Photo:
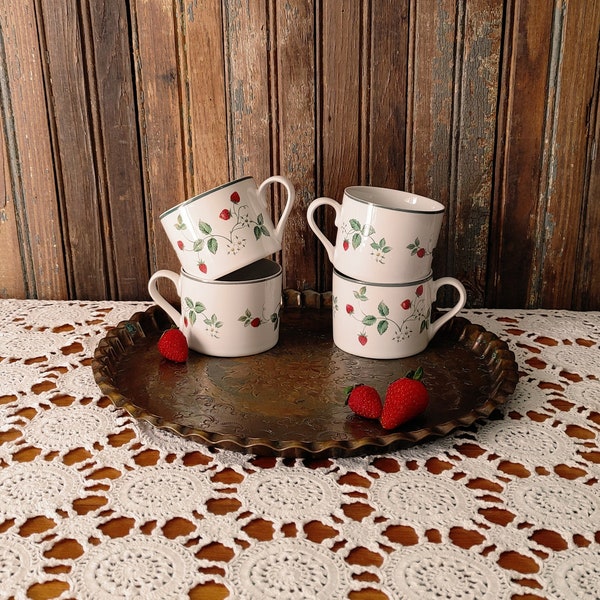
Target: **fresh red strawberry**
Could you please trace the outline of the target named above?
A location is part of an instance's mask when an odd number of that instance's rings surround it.
[[[172,328],[165,331],[160,338],[158,342],[158,350],[163,357],[171,361],[181,363],[186,362],[188,355],[188,344],[185,336],[178,328]]]
[[[393,429],[422,413],[426,408],[428,404],[429,398],[428,392],[422,381],[423,370],[420,366],[416,371],[407,373],[405,377],[396,380],[389,385],[386,394],[382,412],[380,419],[381,426],[385,429]]]
[[[345,389],[347,396],[346,402],[350,409],[356,414],[363,417],[375,419],[380,417],[382,410],[382,405],[380,395],[373,387],[367,385],[359,384]]]

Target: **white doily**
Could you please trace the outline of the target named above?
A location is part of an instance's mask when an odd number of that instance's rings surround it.
[[[179,599],[204,594],[203,585],[217,585],[234,599],[346,599],[354,592],[389,598],[503,599],[530,593],[545,600],[596,599],[600,583],[600,373],[600,313],[487,309],[464,311],[464,317],[505,339],[516,355],[521,377],[513,396],[489,418],[436,440],[381,455],[321,460],[268,458],[209,448],[136,419],[113,405],[96,384],[91,366],[94,349],[110,329],[151,305],[144,302],[67,302],[0,299],[0,598],[28,599],[28,589],[54,581],[66,587],[57,600]],[[511,555],[523,557],[525,568],[509,561]]]

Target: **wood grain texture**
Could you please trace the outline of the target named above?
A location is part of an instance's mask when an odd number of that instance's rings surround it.
[[[86,37],[88,68],[93,121],[100,189],[102,228],[106,246],[108,275],[112,296],[124,300],[144,297],[149,273],[148,259],[132,261],[131,256],[141,255],[140,250],[146,247],[146,233],[138,141],[138,131],[134,99],[135,95],[131,60],[127,5],[124,1],[105,3],[92,1],[82,4],[85,29],[88,33]]]
[[[40,20],[47,46],[49,89],[53,114],[54,129],[53,134],[54,150],[60,169],[58,176],[58,185],[63,221],[68,227],[63,238],[70,275],[70,285],[73,295],[82,299],[93,299],[110,294],[102,222],[103,189],[99,188],[99,178],[95,156],[95,138],[89,110],[91,102],[88,87],[88,79],[83,59],[83,35],[78,2],[70,0],[58,4],[49,0],[40,0]]]
[[[272,0],[272,10],[276,43],[274,60],[276,76],[277,127],[276,132],[278,153],[273,171],[286,175],[294,185],[296,192],[295,206],[288,219],[283,240],[282,260],[286,267],[284,274],[284,287],[300,290],[316,289],[318,274],[317,253],[317,240],[308,226],[305,216],[309,204],[316,196],[315,146],[316,140],[315,118],[316,114],[314,5],[312,1],[295,0],[282,3]]]
[[[87,0],[7,0],[0,7],[0,93],[7,205],[0,244],[19,244],[20,261],[0,266],[1,295],[46,298],[148,299],[146,284],[151,271],[180,266],[158,219],[165,210],[194,195],[241,176],[252,175],[258,183],[274,173],[287,176],[297,189],[297,204],[288,221],[282,251],[274,257],[284,265],[285,287],[322,292],[331,288],[331,263],[305,221],[306,209],[314,197],[327,196],[341,201],[346,186],[364,184],[407,189],[439,200],[447,208],[433,264],[435,276],[457,276],[467,287],[470,306],[573,308],[600,308],[600,258],[598,194],[598,129],[600,0],[585,2],[517,0],[285,0],[116,0],[110,3]],[[270,210],[277,222],[285,200],[278,184],[269,191]],[[331,240],[336,234],[332,211],[321,209],[316,217]],[[442,294],[440,304],[453,301]]]
[[[2,97],[2,119],[10,174],[11,190],[22,258],[22,282],[17,283],[15,288],[5,291],[6,297],[18,296],[23,287],[28,297],[65,298],[69,295],[68,276],[63,249],[63,234],[55,178],[56,161],[46,103],[46,75],[41,61],[46,49],[38,34],[36,3],[31,0],[16,3],[1,3],[0,8],[0,31],[2,35],[3,88]]]

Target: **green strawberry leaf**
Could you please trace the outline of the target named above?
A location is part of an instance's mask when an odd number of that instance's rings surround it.
[[[367,326],[372,326],[377,320],[377,318],[373,315],[367,315],[362,319],[362,323]]]
[[[381,301],[378,306],[378,311],[381,316],[385,317],[389,315],[389,307],[382,301]]]
[[[255,239],[258,240],[259,240],[262,234],[262,230],[260,226],[259,225],[255,225],[253,231],[254,231]]]
[[[377,327],[377,330],[380,335],[382,335],[387,331],[389,324],[390,323],[386,320],[382,320],[378,323]]]
[[[195,252],[199,252],[203,250],[204,246],[204,242],[202,239],[198,239],[194,241],[193,246],[193,251]]]
[[[208,249],[213,255],[217,253],[218,249],[218,242],[216,238],[212,237],[208,239],[207,245]]]
[[[358,220],[354,219],[350,219],[349,223],[350,223],[351,228],[355,231],[356,231],[360,232],[362,228],[360,223]]]
[[[353,249],[357,249],[360,245],[362,240],[360,233],[355,233],[352,237],[352,245]]]
[[[201,221],[199,221],[198,226],[201,232],[208,235],[212,232],[212,228],[208,223]]]
[[[195,312],[199,314],[205,311],[206,309],[205,305],[204,305],[200,302],[196,302],[193,308]]]

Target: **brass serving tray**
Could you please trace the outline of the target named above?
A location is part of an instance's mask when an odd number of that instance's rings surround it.
[[[186,364],[176,364],[163,359],[157,351],[157,341],[164,330],[173,324],[162,308],[154,306],[143,312],[139,312],[110,331],[97,347],[92,365],[96,382],[106,396],[133,416],[208,446],[253,454],[298,457],[334,457],[385,452],[412,445],[472,424],[504,403],[516,386],[518,373],[514,355],[503,341],[493,334],[461,317],[455,317],[441,329],[425,351],[415,357],[393,360],[364,359],[345,353],[334,345],[331,333],[331,311],[324,308],[285,308],[282,313],[279,344],[268,352],[243,358],[214,358],[191,352]],[[424,368],[424,381],[430,393],[430,404],[423,414],[393,431],[385,431],[377,421],[355,416],[345,404],[344,388],[355,383],[369,384],[379,390],[383,399],[388,383],[420,365]]]

